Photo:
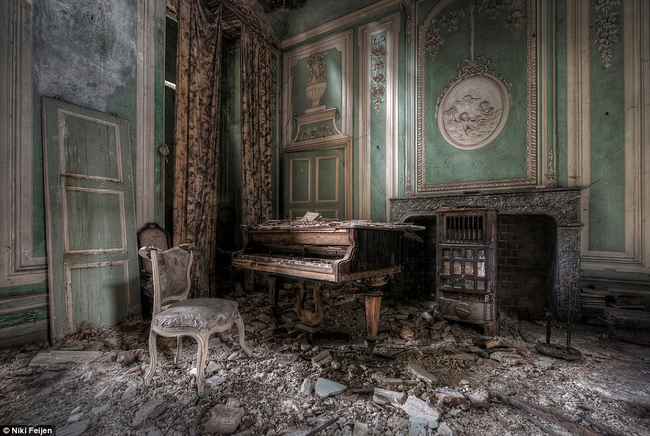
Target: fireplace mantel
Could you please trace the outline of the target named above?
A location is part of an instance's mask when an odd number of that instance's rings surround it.
[[[413,196],[390,199],[391,222],[403,223],[415,220],[420,217],[429,217],[446,208],[487,208],[496,209],[498,214],[519,215],[547,215],[555,220],[557,231],[556,272],[554,280],[555,286],[554,297],[558,318],[567,319],[571,286],[580,289],[581,230],[583,225],[581,221],[581,188],[550,188],[494,193],[484,193],[476,192],[464,194]],[[574,305],[577,319],[579,308]]]

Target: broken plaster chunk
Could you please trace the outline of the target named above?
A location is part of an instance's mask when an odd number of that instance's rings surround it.
[[[221,369],[222,369],[222,365],[214,361],[210,361],[207,366],[205,372],[205,374],[210,375]]]
[[[470,401],[475,408],[481,409],[485,409],[489,408],[489,396],[487,392],[478,392],[467,395]]]
[[[102,356],[103,352],[99,351],[80,351],[56,350],[55,351],[38,353],[29,363],[29,367],[38,366],[46,366],[65,363],[74,363],[78,364],[83,363],[90,363]]]
[[[226,377],[223,377],[215,375],[205,380],[205,387],[209,389],[213,389],[226,381]]]
[[[113,388],[111,385],[107,385],[96,394],[94,398],[97,399],[98,399],[110,396],[113,390]]]
[[[310,396],[312,393],[314,389],[314,383],[311,379],[305,378],[302,383],[300,389],[300,395],[306,396]]]
[[[542,370],[548,370],[552,368],[553,367],[553,363],[547,360],[541,359],[540,359],[533,362],[534,365]]]
[[[399,384],[403,382],[401,379],[387,377],[383,372],[379,371],[372,374],[371,377],[373,379],[382,385]]]
[[[503,365],[508,367],[523,364],[523,359],[520,355],[513,351],[511,352],[502,351],[498,351],[490,354],[490,358],[497,361]]]
[[[339,418],[337,415],[329,416],[324,415],[316,418],[301,427],[289,429],[288,431],[281,433],[285,436],[309,436],[319,434],[328,427],[337,422]]]
[[[422,418],[416,417],[409,417],[409,436],[428,436],[429,432],[428,428],[429,429],[437,429],[438,425],[437,421],[433,421]]]
[[[400,337],[405,340],[408,341],[412,341],[418,338],[418,331],[413,327],[409,325],[404,325],[400,331]]]
[[[323,351],[312,358],[312,363],[317,366],[322,367],[324,367],[332,362],[332,358],[331,354],[329,350],[325,350]]]
[[[80,421],[83,417],[84,414],[81,412],[79,413],[75,413],[70,415],[67,420],[67,423],[74,423]]]
[[[123,393],[121,397],[122,400],[127,399],[132,397],[137,393],[138,389],[139,388],[135,385],[132,384],[128,386],[128,387]]]
[[[440,424],[438,430],[438,435],[441,436],[453,436],[453,432],[445,422],[444,422]]]
[[[136,413],[131,423],[132,427],[138,427],[144,423],[154,412],[158,407],[164,404],[164,401],[161,399],[157,399],[149,402],[140,407]]]
[[[379,388],[375,388],[373,394],[373,401],[377,404],[387,405],[391,405],[399,408],[405,403],[406,397],[406,393],[400,392],[384,389]]]
[[[229,434],[233,433],[238,429],[245,412],[243,408],[224,405],[216,405],[211,410],[211,415],[208,421],[204,425],[203,429],[205,433],[212,434]]]
[[[357,421],[355,421],[353,430],[352,435],[353,436],[365,436],[369,435],[369,429],[368,424]]]
[[[401,407],[410,417],[421,418],[428,421],[433,421],[437,422],[439,418],[439,413],[426,402],[414,396],[409,395],[405,403]]]
[[[323,398],[339,394],[348,388],[346,386],[338,383],[324,378],[318,378],[315,386],[315,390],[316,394]]]
[[[130,350],[118,352],[116,358],[116,362],[122,364],[123,366],[127,366],[131,364],[140,359],[144,351],[143,349],[138,349],[134,350]]]
[[[233,397],[229,397],[226,402],[226,405],[232,407],[241,407],[241,400],[237,398]]]
[[[73,423],[68,424],[63,427],[56,430],[56,434],[59,436],[78,436],[84,433],[88,427],[90,419],[87,419]]]
[[[465,411],[469,409],[467,398],[463,394],[456,391],[443,389],[443,390],[437,390],[435,396],[441,405],[445,406],[449,406],[456,407],[460,409]]]
[[[276,362],[281,365],[286,364],[290,364],[296,362],[299,356],[295,353],[287,353],[285,354],[277,354],[275,357]]]
[[[412,362],[408,364],[408,368],[413,375],[417,378],[426,382],[432,384],[438,383],[438,379],[432,374],[427,371],[421,366],[418,364]]]
[[[501,338],[497,337],[494,337],[494,338],[486,340],[485,343],[485,348],[488,349],[495,348],[502,345],[502,343]]]
[[[110,403],[106,403],[101,406],[97,407],[93,407],[90,412],[94,415],[96,416],[100,416],[106,412],[107,411],[108,411],[111,406],[111,404]]]

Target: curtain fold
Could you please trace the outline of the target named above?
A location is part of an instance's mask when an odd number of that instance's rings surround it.
[[[254,32],[242,26],[241,43],[242,115],[242,224],[246,226],[255,225],[272,218],[272,174],[271,170],[272,160],[272,100],[274,84],[273,79],[271,46]]]
[[[178,38],[176,103],[174,192],[173,211],[173,245],[188,243],[194,251],[194,262],[192,270],[192,297],[212,297],[216,289],[217,219],[217,174],[219,155],[220,96],[222,47],[221,38],[222,8],[219,4],[214,11],[205,9],[201,0],[178,0],[177,13],[179,34]]]

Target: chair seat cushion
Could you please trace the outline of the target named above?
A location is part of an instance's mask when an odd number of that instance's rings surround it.
[[[233,322],[238,313],[238,304],[236,301],[214,298],[199,298],[179,301],[172,304],[165,310],[153,316],[152,322],[157,329],[172,330],[191,330],[195,331],[206,330],[210,330],[216,327],[225,325]]]

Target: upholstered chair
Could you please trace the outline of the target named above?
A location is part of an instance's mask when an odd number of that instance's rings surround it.
[[[183,244],[166,250],[160,250],[153,247],[143,247],[138,251],[141,257],[151,260],[153,285],[153,307],[149,339],[150,365],[145,375],[145,386],[150,383],[156,370],[157,360],[157,336],[177,337],[177,349],[174,361],[177,364],[182,348],[182,336],[192,336],[198,344],[196,383],[199,395],[203,392],[205,365],[208,352],[208,343],[211,335],[230,329],[233,324],[237,324],[240,346],[248,356],[252,358],[252,353],[245,341],[245,327],[236,301],[219,298],[187,298],[191,287],[191,278],[190,274],[193,256],[187,245]]]

